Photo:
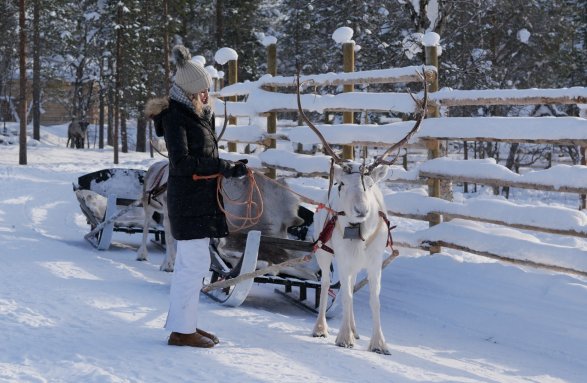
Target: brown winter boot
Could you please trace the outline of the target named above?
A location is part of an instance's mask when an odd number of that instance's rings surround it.
[[[214,343],[211,339],[196,332],[189,334],[184,334],[176,332],[172,332],[169,337],[168,345],[183,346],[187,346],[203,348],[209,348],[214,347]]]
[[[215,335],[207,332],[201,329],[197,328],[196,332],[201,335],[208,338],[213,341],[214,344],[218,344],[219,342],[219,338]]]

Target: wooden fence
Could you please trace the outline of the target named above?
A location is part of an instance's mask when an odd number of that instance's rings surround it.
[[[392,179],[396,182],[412,183],[445,180],[457,183],[469,183],[582,195],[580,209],[519,204],[507,201],[470,199],[466,202],[451,202],[439,198],[438,191],[425,193],[411,191],[394,193],[385,197],[391,216],[430,221],[430,227],[414,232],[396,232],[395,239],[397,245],[439,251],[441,246],[501,260],[587,276],[587,251],[574,245],[539,242],[526,237],[518,230],[527,230],[576,238],[587,238],[587,219],[584,196],[587,192],[587,168],[585,164],[585,149],[587,145],[587,121],[584,117],[453,117],[427,118],[411,143],[447,141],[508,142],[579,146],[583,155],[582,165],[557,165],[549,169],[533,171],[519,175],[490,159],[472,160],[433,158],[408,171],[394,166]],[[263,167],[291,172],[296,175],[311,176],[326,176],[329,168],[329,158],[321,154],[307,155],[275,148],[275,142],[284,141],[306,144],[320,144],[316,135],[306,126],[282,127],[268,134],[259,120],[273,113],[297,111],[295,77],[265,76],[257,81],[230,85],[216,94],[221,98],[242,97],[244,101],[227,101],[227,114],[250,120],[250,124],[229,126],[224,138],[230,142],[264,145],[270,148],[257,155]],[[488,90],[443,90],[429,94],[432,107],[445,109],[455,106],[556,104],[587,104],[587,87],[575,87],[564,89]],[[323,113],[330,112],[368,111],[413,113],[417,105],[408,92],[390,93],[348,92],[336,94],[302,94],[302,105],[306,111]],[[413,126],[412,120],[381,125],[317,124],[318,128],[331,144],[365,146],[371,148],[388,146],[402,138]],[[437,73],[435,66],[426,66],[358,72],[302,76],[300,81],[318,87],[330,85],[390,83],[411,83],[420,81],[419,73],[425,72],[428,79],[434,79]],[[502,230],[489,230],[473,222],[498,225]],[[217,115],[221,115],[225,105],[218,100]],[[519,249],[532,249],[531,254],[521,253]]]

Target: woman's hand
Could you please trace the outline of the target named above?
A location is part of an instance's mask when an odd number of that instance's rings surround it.
[[[224,164],[223,169],[219,172],[226,178],[237,177],[241,177],[247,174],[248,170],[246,163],[249,162],[245,159],[233,163],[228,161],[223,160]]]

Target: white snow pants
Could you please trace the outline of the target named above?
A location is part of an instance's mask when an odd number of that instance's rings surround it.
[[[210,259],[209,247],[210,239],[208,238],[201,239],[177,241],[177,250],[170,290],[170,304],[165,328],[170,331],[179,333],[188,334],[196,332],[199,297],[202,281],[209,271]]]

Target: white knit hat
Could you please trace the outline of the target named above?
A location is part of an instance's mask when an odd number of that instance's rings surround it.
[[[184,45],[176,45],[172,51],[176,66],[175,83],[187,93],[190,94],[195,94],[199,92],[210,88],[212,82],[209,73],[205,70],[203,66],[192,61],[189,50]]]

